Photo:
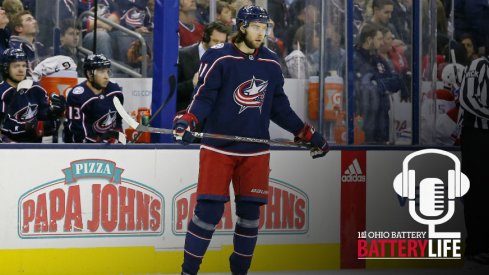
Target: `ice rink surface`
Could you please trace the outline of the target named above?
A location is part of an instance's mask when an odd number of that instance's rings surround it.
[[[371,269],[353,270],[349,269],[337,270],[309,271],[291,271],[269,272],[251,272],[247,275],[331,275],[350,275],[348,274],[359,275],[363,274],[372,275],[376,274],[385,275],[412,275],[461,275],[459,274],[468,275],[489,275],[489,268],[475,268],[473,269],[462,268],[458,269]],[[198,273],[204,275],[228,275],[231,273]],[[159,274],[147,274],[150,275],[161,275]],[[178,274],[171,274],[174,275],[180,275]]]

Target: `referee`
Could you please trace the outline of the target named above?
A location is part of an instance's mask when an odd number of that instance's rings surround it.
[[[462,172],[467,175],[470,181],[470,188],[468,192],[464,197],[464,211],[467,236],[465,253],[466,265],[468,267],[481,265],[485,268],[489,268],[489,212],[488,208],[489,188],[489,59],[486,57],[482,57],[473,61],[466,69],[460,90],[461,118],[462,131],[461,136],[462,168]]]

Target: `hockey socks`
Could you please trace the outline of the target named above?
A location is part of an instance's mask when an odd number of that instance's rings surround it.
[[[188,225],[188,227],[185,241],[184,252],[184,262],[182,266],[183,271],[189,274],[197,274],[204,255],[207,249],[212,237],[214,230],[209,230],[210,228],[205,229],[198,226],[194,222],[196,215]]]
[[[230,264],[231,270],[233,274],[247,274],[247,272],[250,267],[254,250],[256,245],[258,232],[258,227],[251,228],[247,228],[242,226],[237,223],[236,226],[233,241],[234,246],[234,250],[230,258]]]
[[[182,265],[182,273],[192,275],[197,274],[200,267],[200,265],[208,247],[215,229],[215,225],[220,221],[224,207],[224,203],[203,202],[199,201],[196,207],[195,214],[188,225],[184,248],[184,261]]]
[[[250,267],[254,250],[257,242],[259,221],[259,204],[252,202],[238,202],[236,203],[238,219],[236,223],[233,240],[234,250],[229,259],[230,261],[230,267],[232,274],[247,274],[248,270]]]

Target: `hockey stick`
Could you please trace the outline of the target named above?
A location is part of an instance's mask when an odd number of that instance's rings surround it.
[[[206,133],[191,132],[192,135],[197,138],[208,138],[234,141],[238,142],[257,143],[273,145],[311,149],[311,146],[308,144],[300,143],[296,143],[291,141],[287,141],[263,139],[247,137],[226,135]],[[117,97],[114,97],[113,100],[115,107],[117,111],[121,116],[124,121],[132,128],[139,132],[146,132],[160,134],[173,134],[173,129],[158,128],[146,126],[139,123],[130,116],[126,111]]]
[[[176,90],[176,77],[173,75],[172,74],[169,78],[169,82],[170,90],[169,94],[163,104],[156,110],[154,114],[152,114],[150,120],[149,118],[148,124],[150,124],[162,110],[169,102],[170,100],[173,96]],[[136,143],[142,134],[144,132],[138,132],[138,133],[135,137],[131,143]]]

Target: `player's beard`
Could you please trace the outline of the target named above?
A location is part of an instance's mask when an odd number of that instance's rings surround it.
[[[248,39],[248,34],[249,33],[245,32],[245,36],[243,40],[243,41],[248,48],[252,49],[256,49],[260,47],[264,44],[263,42],[258,45],[257,45],[252,41]]]
[[[262,43],[264,42],[260,43],[257,47],[254,42],[249,40],[250,39],[245,38],[244,41],[245,45],[249,48],[252,49],[256,49],[260,47],[260,46],[264,44]]]
[[[91,83],[93,87],[99,90],[105,89],[108,86],[106,85],[104,86],[98,83],[97,81],[93,80]]]

